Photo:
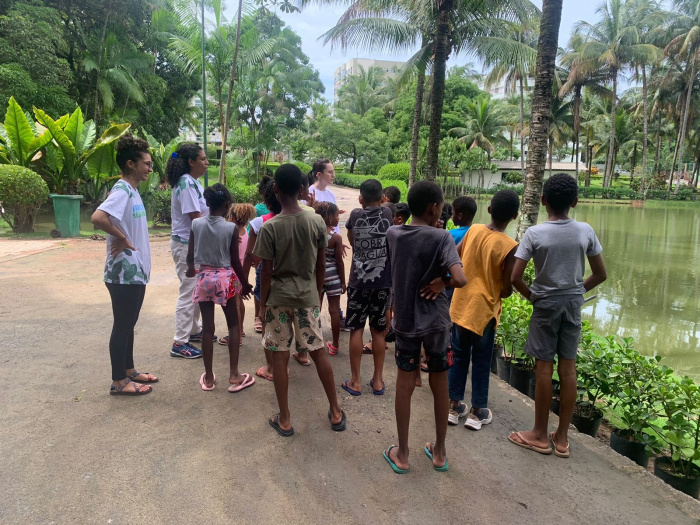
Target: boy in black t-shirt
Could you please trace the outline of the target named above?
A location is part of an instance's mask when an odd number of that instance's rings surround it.
[[[340,386],[353,396],[361,395],[360,367],[363,350],[363,332],[368,316],[372,340],[372,351],[374,359],[374,374],[369,383],[374,395],[384,395],[383,367],[385,348],[386,310],[391,306],[391,276],[387,257],[386,234],[393,221],[391,209],[381,206],[382,196],[382,186],[378,180],[370,179],[361,183],[359,201],[362,207],[352,211],[346,223],[348,238],[353,249],[353,254],[350,278],[347,290],[348,299],[347,303],[346,326],[351,328],[349,349],[351,370],[351,378],[344,381]]]
[[[451,235],[446,231],[435,227],[442,211],[444,200],[442,190],[434,182],[423,181],[413,184],[407,198],[413,217],[411,224],[392,227],[387,234],[393,289],[395,300],[393,326],[396,337],[396,362],[398,367],[395,402],[399,447],[391,446],[382,453],[395,472],[401,474],[408,471],[408,438],[411,398],[415,385],[415,373],[420,364],[421,347],[425,348],[426,360],[430,376],[429,382],[434,398],[436,438],[434,443],[426,443],[424,451],[437,471],[448,471],[445,444],[449,408],[447,371],[451,364],[451,354],[448,350],[451,324],[445,286],[463,287],[466,282],[461,262]]]

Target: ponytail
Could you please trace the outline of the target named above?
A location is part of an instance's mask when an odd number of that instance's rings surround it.
[[[182,143],[179,147],[171,156],[168,160],[165,171],[170,185],[173,189],[177,186],[178,182],[182,176],[190,171],[189,160],[196,161],[202,148],[199,145],[191,143]]]

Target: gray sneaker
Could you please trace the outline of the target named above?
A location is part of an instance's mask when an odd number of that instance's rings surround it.
[[[459,419],[464,417],[467,415],[468,409],[467,405],[461,402],[457,408],[451,406],[449,411],[448,420],[448,424],[453,425],[458,425]]]
[[[492,413],[489,409],[485,408],[481,408],[477,414],[473,406],[468,415],[464,425],[465,427],[476,431],[480,430],[482,426],[491,423],[493,417]]]

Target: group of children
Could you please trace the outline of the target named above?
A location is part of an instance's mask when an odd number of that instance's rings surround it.
[[[337,229],[341,212],[327,187],[333,180],[332,164],[325,160],[312,175],[326,183],[309,190],[310,180],[293,164],[284,164],[260,188],[268,212],[256,218],[250,205],[232,207],[233,199],[226,187],[217,183],[202,192],[210,213],[192,221],[187,247],[185,276],[197,279],[191,297],[202,313],[202,350],[205,370],[199,379],[202,390],[213,390],[217,383],[212,367],[215,304],[221,305],[226,317],[230,360],[229,391],[238,393],[256,382],[252,374],[238,372],[244,299],[254,290],[247,280],[250,268],[256,265],[256,311],[267,363],[255,374],[273,381],[279,410],[268,422],[284,438],[294,434],[288,396],[290,354],[302,365],[312,360],[329,402],[327,414],[332,431],[345,431],[348,420],[338,401],[330,357],[338,354],[341,318],[340,295],[348,293],[345,325],[351,330],[349,348],[351,376],[339,386],[354,397],[362,394],[360,366],[363,353],[373,353],[374,370],[368,385],[375,396],[383,395],[387,387],[383,373],[387,336],[390,328],[398,372],[394,388],[398,443],[383,450],[383,456],[397,474],[409,471],[408,434],[412,394],[420,379],[420,368],[426,368],[434,400],[436,438],[423,448],[436,471],[448,471],[445,439],[448,426],[466,417],[465,426],[476,431],[494,419],[488,403],[491,357],[503,299],[516,289],[534,304],[525,351],[536,358],[536,413],[534,430],[511,433],[511,443],[541,453],[569,457],[567,431],[576,399],[575,357],[580,333],[582,294],[606,279],[600,244],[591,227],[568,218],[568,210],[577,204],[577,182],[566,174],[556,174],[546,181],[542,198],[549,220],[528,230],[519,245],[504,232],[509,223],[519,215],[519,197],[513,190],[501,190],[493,196],[489,207],[490,223],[472,225],[478,206],[470,197],[458,197],[451,206],[451,219],[457,228],[446,230],[445,200],[439,185],[423,180],[411,186],[404,205],[394,188],[383,188],[378,180],[368,179],[360,187],[359,208],[353,209],[346,223],[352,256],[347,286],[343,258],[345,247]],[[558,356],[561,391],[560,423],[556,432],[547,434],[553,360]],[[156,382],[156,377],[133,370],[133,357],[127,357],[125,371],[114,371],[112,393],[142,395],[149,387],[136,384],[129,390],[121,376],[130,373],[141,382]],[[104,222],[116,206],[102,205],[95,222],[118,239],[107,246],[112,258],[131,247],[128,233]],[[331,316],[332,341],[324,342],[319,310],[326,295]],[[536,278],[529,289],[522,278],[528,261],[533,258]],[[471,407],[463,403],[470,363],[472,372]],[[147,175],[150,164],[134,175],[122,174],[130,185]],[[363,345],[363,332],[368,320],[372,338],[371,345]],[[593,273],[584,281],[585,257]],[[132,155],[130,170],[140,160]],[[116,291],[108,284],[115,303]]]

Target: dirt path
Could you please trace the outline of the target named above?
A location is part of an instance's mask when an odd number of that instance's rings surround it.
[[[361,397],[351,398],[338,388],[348,419],[348,431],[336,434],[329,429],[323,392],[313,367],[303,368],[291,361],[290,398],[296,435],[288,440],[278,437],[265,420],[276,411],[273,384],[260,380],[250,389],[234,395],[221,388],[205,393],[197,385],[203,363],[169,358],[177,284],[166,239],[152,239],[153,272],[136,334],[137,367],[161,377],[153,394],[139,399],[109,397],[108,342],[111,320],[110,302],[102,278],[104,242],[70,239],[56,249],[0,263],[0,443],[0,523],[211,523],[484,523],[488,524],[649,523],[697,524],[700,517],[700,504],[678,493],[591,438],[572,435],[572,460],[544,457],[512,446],[506,438],[509,431],[526,428],[533,419],[532,403],[493,377],[490,402],[495,415],[493,424],[474,434],[459,426],[448,431],[449,473],[435,473],[421,449],[433,437],[432,399],[427,386],[415,392],[411,428],[411,473],[400,477],[393,473],[381,456],[382,448],[397,442],[393,411],[395,371],[391,350],[386,353],[387,395],[376,398],[366,386]],[[262,354],[248,314],[240,370],[251,373],[262,364]],[[349,375],[347,334],[341,335],[341,353],[332,359],[337,384]],[[227,355],[223,347],[215,346],[215,370],[222,381],[227,370]],[[358,193],[340,188],[336,192],[340,206],[349,212]],[[363,382],[370,379],[371,361],[364,359]],[[0,253],[12,252],[11,241],[0,240]],[[223,315],[217,313],[217,326],[224,326]]]

